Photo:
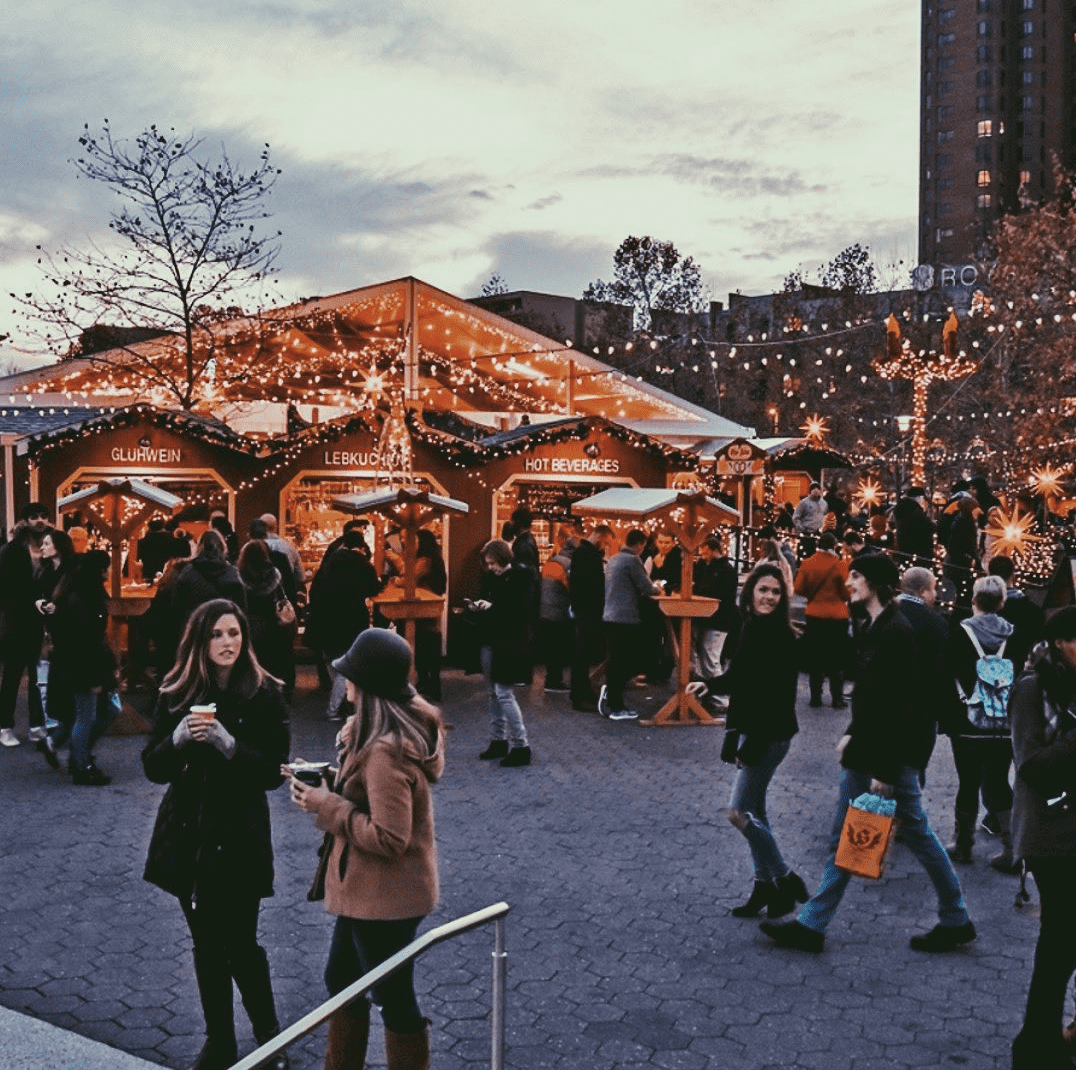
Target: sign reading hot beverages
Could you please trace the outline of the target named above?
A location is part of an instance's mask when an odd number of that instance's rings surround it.
[[[526,457],[524,461],[524,472],[531,473],[568,475],[573,474],[615,474],[619,472],[619,459],[598,457]]]

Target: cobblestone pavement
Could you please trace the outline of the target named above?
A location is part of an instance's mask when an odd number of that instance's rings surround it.
[[[908,936],[934,924],[934,898],[927,878],[904,847],[895,846],[882,882],[853,881],[819,957],[775,949],[756,926],[728,915],[751,887],[747,845],[723,817],[733,772],[717,760],[722,732],[703,728],[647,728],[572,712],[565,695],[521,692],[536,763],[513,771],[475,758],[486,741],[486,707],[478,678],[447,673],[444,710],[452,724],[447,772],[436,793],[443,886],[442,906],[427,924],[439,923],[502,899],[508,901],[508,1065],[515,1068],[788,1070],[872,1070],[949,1066],[980,1070],[1008,1065],[1008,1043],[1019,1027],[1037,929],[1036,903],[1014,910],[1017,883],[984,865],[996,842],[980,838],[974,866],[960,868],[979,941],[952,955],[926,956],[908,950]],[[185,1067],[201,1045],[201,1027],[188,936],[175,900],[140,879],[160,789],[142,778],[139,757],[143,736],[106,738],[98,747],[99,763],[116,778],[108,789],[75,788],[27,745],[0,752],[3,865],[0,871],[0,1003],[170,1067]],[[277,865],[276,896],[262,904],[261,935],[270,955],[281,1020],[289,1023],[319,1004],[331,919],[305,897],[319,835],[279,790],[271,798]],[[771,790],[770,818],[787,859],[812,887],[820,875],[838,782],[833,746],[845,722],[843,712],[808,709],[801,690],[801,731]],[[434,1022],[434,1067],[452,1070],[489,1065],[490,928],[431,949],[416,966],[421,1005]],[[327,757],[334,729],[321,716],[325,695],[300,688],[293,717],[293,756]],[[954,777],[947,741],[940,743],[930,769],[925,804],[943,839],[950,833]],[[317,1033],[292,1050],[295,1070],[319,1066],[324,1036]],[[665,694],[643,690],[630,696],[638,709],[653,710]],[[241,1010],[241,1051],[253,1045]],[[384,1063],[375,1044],[371,1064]]]

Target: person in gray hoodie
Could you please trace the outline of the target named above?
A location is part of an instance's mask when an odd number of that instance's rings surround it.
[[[951,630],[946,653],[947,672],[954,685],[949,701],[943,710],[939,729],[950,737],[958,779],[955,809],[956,837],[947,849],[952,860],[965,864],[971,863],[980,792],[987,810],[995,815],[1004,848],[989,864],[1006,873],[1013,868],[1009,823],[1013,797],[1008,774],[1013,755],[1007,718],[994,730],[978,727],[969,716],[968,700],[976,688],[978,660],[984,655],[1005,655],[1006,644],[1014,632],[1012,624],[999,615],[1006,598],[1006,585],[999,576],[985,576],[975,581],[972,596],[973,615]]]

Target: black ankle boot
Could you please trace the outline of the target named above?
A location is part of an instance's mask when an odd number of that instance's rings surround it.
[[[767,908],[767,918],[779,918],[791,913],[798,903],[805,903],[809,897],[803,881],[797,874],[791,872],[775,881],[775,892]]]
[[[731,913],[733,917],[750,918],[757,917],[763,910],[768,907],[777,895],[778,891],[777,885],[773,882],[756,880],[749,898],[745,903],[732,909]]]

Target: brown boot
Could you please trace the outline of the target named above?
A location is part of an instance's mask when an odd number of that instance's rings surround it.
[[[426,1025],[420,1033],[410,1034],[397,1034],[385,1027],[386,1070],[430,1070],[429,1021],[426,1019]]]
[[[330,1018],[324,1066],[326,1070],[364,1070],[369,1032],[370,1004],[366,998],[362,998],[338,1011]]]

